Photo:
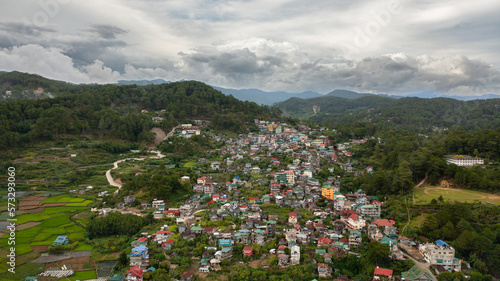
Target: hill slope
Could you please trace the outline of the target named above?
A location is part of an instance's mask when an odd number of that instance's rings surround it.
[[[198,119],[210,120],[212,128],[224,130],[241,131],[255,118],[279,119],[280,111],[275,108],[259,106],[254,103],[240,101],[233,97],[225,95],[201,82],[189,81],[166,84],[141,86],[133,85],[118,86],[114,85],[71,85],[46,79],[47,85],[55,89],[64,89],[52,99],[9,101],[0,104],[0,150],[48,140],[55,140],[66,138],[104,137],[132,142],[145,141],[151,138],[150,129],[154,126],[167,130],[180,123]],[[164,118],[161,122],[153,123],[152,118],[156,116]],[[31,87],[23,84],[21,79],[17,85],[21,87]]]
[[[484,128],[493,129],[500,128],[500,99],[467,101],[462,101],[444,98],[425,99],[417,98],[407,98],[395,99],[373,95],[368,95],[349,99],[329,95],[317,98],[305,99],[293,98],[275,105],[283,110],[284,114],[293,117],[331,124],[336,126],[356,122],[368,122],[382,127],[393,126],[401,126],[407,129],[420,132],[432,131],[433,127],[448,128],[464,128],[473,129]]]

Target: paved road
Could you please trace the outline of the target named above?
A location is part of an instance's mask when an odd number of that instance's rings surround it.
[[[181,127],[183,126],[179,125],[175,127],[166,135],[167,136],[163,139],[165,140],[170,137],[174,134],[176,129],[179,128],[183,128]]]

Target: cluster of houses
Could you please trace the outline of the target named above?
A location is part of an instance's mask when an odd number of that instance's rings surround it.
[[[374,168],[370,166],[354,169],[354,163],[350,161],[349,144],[330,145],[326,136],[310,137],[310,128],[301,126],[295,129],[280,123],[256,120],[261,133],[242,135],[233,139],[224,139],[226,146],[212,152],[220,156],[231,155],[223,160],[210,162],[210,170],[229,172],[241,171],[245,174],[264,174],[266,177],[256,177],[252,180],[242,180],[237,176],[225,183],[214,182],[209,173],[192,180],[194,195],[176,208],[169,208],[167,202],[155,199],[151,203],[141,202],[141,209],[152,208],[155,219],[174,218],[177,226],[175,233],[166,226],[154,233],[137,239],[130,254],[130,267],[125,280],[141,280],[144,273],[155,268],[149,268],[148,242],[158,243],[165,250],[170,250],[176,244],[173,236],[179,233],[181,239],[195,239],[197,235],[207,234],[215,251],[213,254],[205,253],[201,256],[198,271],[204,273],[221,270],[221,262],[225,260],[251,258],[256,255],[254,245],[266,245],[280,234],[275,247],[268,254],[276,255],[278,266],[282,268],[300,264],[301,246],[312,242],[317,246],[312,255],[322,255],[324,262],[316,264],[319,278],[331,278],[334,257],[341,257],[347,254],[357,254],[352,251],[361,245],[364,232],[370,240],[375,240],[388,245],[393,259],[405,259],[399,244],[405,249],[418,247],[414,242],[399,239],[394,220],[381,218],[382,202],[375,196],[369,196],[361,190],[346,194],[340,193],[341,177],[330,177],[321,184],[314,176],[321,168],[319,163],[323,159],[340,165],[347,172],[372,173]],[[441,266],[443,270],[460,271],[460,262],[454,259],[454,250],[443,241],[419,246],[419,250],[430,265]],[[219,229],[215,227],[201,227],[202,220],[223,221],[231,217],[239,217],[241,223],[228,229]],[[262,208],[262,204],[272,204],[297,210],[289,213],[286,220]],[[265,194],[247,198],[242,196],[242,190],[252,189],[254,185],[269,187]],[[406,280],[430,280],[433,278],[413,267],[407,274]],[[376,268],[374,272],[375,279],[393,279],[391,269]],[[293,161],[283,166],[277,158],[273,157],[274,153],[286,153]],[[119,209],[136,202],[136,198],[130,194],[117,205]],[[315,219],[305,219],[299,212],[304,209],[313,214]],[[240,256],[233,256],[234,247],[239,244],[244,247]],[[194,272],[184,272],[180,280],[190,280]],[[246,164],[236,166],[237,160],[250,159]],[[202,211],[208,214],[201,217],[194,215]],[[326,202],[326,207],[317,206],[319,201]],[[208,163],[207,159],[200,159],[199,163]],[[257,166],[264,161],[268,167]],[[178,180],[192,181],[189,177]],[[214,203],[216,208],[206,208]],[[193,128],[186,125],[183,130]],[[222,140],[221,135],[214,138]],[[361,143],[367,140],[357,140]]]

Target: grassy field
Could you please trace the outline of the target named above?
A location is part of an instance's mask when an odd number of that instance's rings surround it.
[[[426,185],[414,190],[414,204],[426,204],[430,203],[432,199],[438,200],[439,196],[442,196],[445,201],[454,201],[472,203],[476,202],[480,202],[484,204],[488,202],[492,203],[496,205],[500,204],[500,196],[495,194],[487,193],[479,191],[462,189],[454,188],[445,188],[437,186],[432,186]]]
[[[95,271],[91,270],[89,271],[81,271],[74,273],[76,274],[67,278],[72,281],[81,280],[96,279],[97,277],[97,275]],[[61,279],[59,280],[68,280],[65,278]]]

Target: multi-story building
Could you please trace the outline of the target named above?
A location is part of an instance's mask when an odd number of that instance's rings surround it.
[[[484,159],[479,158],[467,155],[448,155],[444,157],[448,163],[451,163],[460,166],[462,166],[483,165],[484,163]]]
[[[454,271],[461,271],[461,264],[459,259],[455,259],[455,249],[443,241],[438,239],[435,243],[431,243],[421,244],[419,248],[420,253],[424,256],[424,260],[432,266],[442,266],[450,269]]]
[[[317,265],[318,273],[320,278],[330,278],[331,276],[332,271],[329,265],[324,263],[320,263]]]
[[[133,267],[138,266],[144,269],[148,268],[149,264],[149,260],[148,249],[146,246],[142,245],[135,247],[131,250],[130,257],[130,266]]]
[[[323,197],[329,200],[334,200],[334,195],[335,191],[334,187],[327,185],[326,185],[322,187],[322,197]]]
[[[351,248],[355,248],[359,246],[361,244],[362,240],[361,232],[357,230],[353,230],[350,232],[349,239],[349,247]]]
[[[360,214],[364,216],[368,216],[374,218],[380,218],[381,210],[381,205],[377,203],[372,203],[374,204],[368,204],[364,205],[359,208],[360,212]]]
[[[300,264],[300,247],[295,245],[296,246],[292,246],[290,250],[291,250],[290,253],[291,253],[290,262],[291,265],[296,265]]]
[[[293,171],[289,170],[287,171],[285,171],[286,179],[287,183],[291,184],[295,184],[295,173]]]

